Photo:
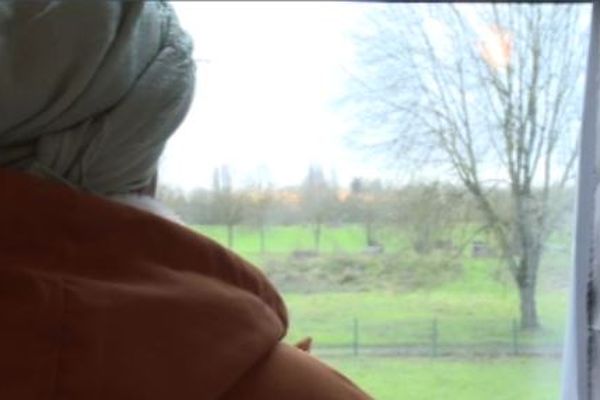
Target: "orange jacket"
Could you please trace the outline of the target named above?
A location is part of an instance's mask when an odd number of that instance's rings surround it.
[[[279,294],[259,270],[209,239],[157,216],[21,173],[0,168],[0,400],[128,400],[279,399],[286,400],[315,399],[332,400],[369,398],[350,382],[309,355],[280,342],[287,329],[287,312]]]

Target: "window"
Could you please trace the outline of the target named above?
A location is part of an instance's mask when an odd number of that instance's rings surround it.
[[[554,399],[560,394],[560,370],[571,268],[578,139],[580,133],[591,10],[587,4],[384,4],[362,3],[233,3],[183,2],[174,4],[186,29],[193,36],[198,67],[196,97],[187,120],[170,142],[162,162],[160,195],[190,226],[234,249],[261,267],[281,290],[291,311],[290,342],[313,336],[315,353],[380,399],[462,399]]]

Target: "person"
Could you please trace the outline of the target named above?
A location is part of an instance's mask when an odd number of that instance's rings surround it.
[[[54,1],[28,2],[17,0],[0,3],[0,225],[0,398],[15,400],[96,400],[306,399],[341,400],[368,399],[367,395],[346,378],[305,351],[283,342],[288,323],[286,307],[278,291],[256,267],[209,239],[172,220],[156,200],[150,198],[156,183],[157,163],[166,141],[185,117],[193,94],[195,67],[191,57],[192,43],[180,27],[171,7],[163,2]]]

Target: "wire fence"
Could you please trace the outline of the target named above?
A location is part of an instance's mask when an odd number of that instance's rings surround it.
[[[381,323],[365,319],[353,318],[338,328],[326,327],[321,331],[314,332],[310,335],[314,340],[314,352],[320,355],[389,356],[448,357],[490,357],[515,356],[560,357],[562,350],[562,333],[559,328],[552,330],[544,327],[538,331],[522,331],[518,319],[506,320],[458,320],[450,318],[434,318],[430,320],[406,320]],[[296,332],[298,337],[303,333]]]

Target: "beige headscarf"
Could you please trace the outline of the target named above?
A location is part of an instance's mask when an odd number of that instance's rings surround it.
[[[163,2],[130,1],[33,1],[16,0],[0,2],[0,166],[25,170],[57,179],[98,194],[126,193],[146,186],[156,171],[158,159],[168,138],[182,121],[190,105],[193,89],[195,67],[191,57],[192,47],[191,40],[181,29],[171,7]]]

